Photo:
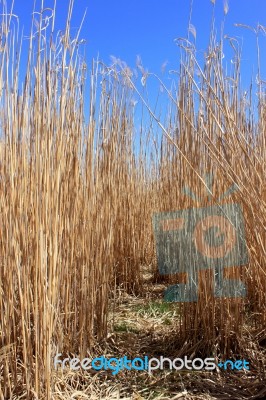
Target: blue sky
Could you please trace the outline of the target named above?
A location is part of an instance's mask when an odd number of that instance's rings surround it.
[[[82,37],[87,40],[86,53],[89,60],[98,55],[108,63],[110,54],[125,60],[129,65],[134,65],[138,53],[142,57],[144,65],[150,70],[158,73],[162,64],[168,59],[170,69],[177,67],[178,50],[174,42],[175,38],[186,35],[189,17],[190,0],[136,0],[129,2],[118,0],[76,0],[72,20],[73,34],[78,26],[86,9],[87,14],[82,33]],[[225,25],[225,33],[234,36],[238,36],[244,39],[245,55],[245,60],[253,64],[255,53],[255,35],[246,30],[234,27],[234,23],[240,23],[255,26],[258,22],[266,27],[266,5],[265,0],[229,0],[229,9]],[[197,32],[197,47],[199,51],[204,50],[208,41],[213,6],[210,0],[193,0],[192,22]],[[14,12],[20,17],[20,26],[25,26],[25,34],[29,33],[32,7],[34,2],[29,0],[15,0]],[[67,12],[67,1],[57,0],[57,23],[56,28],[63,29]],[[223,17],[223,0],[216,0],[216,8],[215,12],[218,30]],[[53,0],[44,0],[44,5],[50,8],[53,4]],[[266,41],[261,34],[261,42]],[[10,5],[11,0],[7,0]],[[40,5],[40,0],[36,2]]]
[[[190,0],[137,0],[129,2],[118,0],[76,0],[72,20],[72,29],[73,37],[87,8],[87,13],[81,35],[86,40],[85,51],[88,64],[98,55],[105,63],[109,64],[111,55],[122,59],[131,67],[135,67],[137,54],[141,57],[144,67],[150,71],[160,74],[162,64],[167,61],[166,71],[179,68],[179,50],[174,41],[175,37],[186,37],[189,18]],[[256,74],[256,36],[248,30],[235,27],[235,22],[255,26],[259,23],[266,26],[266,0],[229,0],[229,11],[226,17],[224,33],[237,38],[243,43],[243,54],[242,77],[244,89],[249,85],[254,70],[253,78]],[[211,0],[194,0],[191,22],[196,30],[196,45],[199,57],[202,57],[208,43],[213,7]],[[14,13],[18,15],[20,20],[20,27],[24,26],[24,35],[29,34],[33,0],[15,0]],[[64,29],[68,1],[57,0],[57,14],[56,29]],[[266,35],[260,34],[262,69],[262,76],[266,81]],[[223,9],[223,0],[216,0],[215,11],[216,27],[219,31],[224,16]],[[230,68],[230,61],[233,53],[228,45],[224,60]],[[150,90],[151,96],[155,97],[159,87],[151,83]],[[53,7],[53,0],[44,0],[44,6]],[[11,5],[11,0],[6,1]],[[167,78],[167,72],[163,75]]]

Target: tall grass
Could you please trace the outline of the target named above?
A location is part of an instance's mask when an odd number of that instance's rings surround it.
[[[53,398],[52,358],[57,352],[79,354],[82,358],[96,341],[107,336],[108,299],[116,284],[130,291],[141,291],[140,264],[151,264],[156,268],[151,217],[153,212],[207,205],[206,189],[201,178],[206,171],[215,173],[212,204],[234,181],[240,189],[232,198],[243,206],[246,225],[246,236],[251,262],[239,272],[249,289],[246,301],[220,301],[212,298],[205,278],[201,278],[200,301],[196,304],[183,305],[179,329],[184,338],[189,336],[192,344],[212,350],[215,343],[219,343],[220,351],[227,352],[233,348],[232,336],[241,338],[246,316],[244,311],[247,304],[259,331],[265,328],[266,285],[265,268],[266,236],[265,137],[266,133],[264,96],[260,92],[258,121],[253,115],[249,103],[253,102],[240,93],[240,54],[236,54],[235,70],[230,78],[226,77],[221,61],[222,43],[216,47],[210,46],[204,67],[200,68],[193,47],[186,42],[180,42],[183,54],[177,93],[168,92],[171,111],[167,127],[157,120],[165,137],[153,145],[148,132],[138,152],[134,151],[134,118],[133,93],[137,90],[130,70],[122,65],[109,69],[99,62],[94,62],[90,74],[89,110],[85,110],[87,67],[79,52],[79,31],[75,39],[70,39],[70,23],[73,4],[71,0],[65,31],[60,35],[54,34],[55,10],[48,10],[51,18],[48,26],[44,9],[33,24],[29,42],[27,69],[21,90],[21,38],[10,11],[3,5],[0,33],[1,140],[0,181],[0,264],[0,398]],[[196,203],[181,193],[184,185],[191,186],[202,202]],[[157,118],[147,104],[151,117]],[[147,156],[148,149],[153,156]]]
[[[185,40],[180,40],[181,54],[180,76],[176,97],[169,93],[170,98],[176,107],[177,112],[172,116],[170,125],[175,126],[174,135],[170,136],[168,127],[163,131],[167,140],[161,157],[162,171],[157,196],[162,193],[157,210],[173,210],[217,204],[217,199],[234,183],[239,190],[223,202],[234,201],[242,205],[245,218],[247,245],[249,249],[250,263],[244,268],[225,268],[225,277],[237,276],[244,280],[248,288],[247,302],[256,316],[255,323],[265,328],[265,291],[266,287],[265,274],[265,226],[265,165],[265,94],[261,90],[258,95],[258,116],[252,114],[253,95],[241,92],[240,81],[240,62],[241,54],[235,50],[234,59],[234,69],[231,76],[227,76],[222,64],[223,40],[216,43],[216,39],[212,35],[211,42],[203,69],[198,62],[193,44]],[[206,283],[211,281],[211,271],[205,271],[209,278],[200,277],[200,300],[197,304],[184,306],[183,322],[181,321],[184,337],[191,336],[202,345],[205,338],[210,345],[205,348],[208,354],[217,340],[221,345],[219,352],[228,353],[237,347],[236,334],[241,334],[243,330],[244,302],[240,300],[221,300],[213,299]],[[209,201],[208,191],[202,181],[205,172],[210,173],[215,177],[211,201]],[[200,201],[195,201],[181,194],[184,185],[191,187]]]

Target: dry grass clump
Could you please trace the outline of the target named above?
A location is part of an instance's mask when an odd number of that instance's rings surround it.
[[[2,39],[0,56],[1,114],[1,146],[0,217],[1,221],[0,320],[1,369],[0,380],[0,397],[7,398],[20,393],[28,398],[34,396],[51,398],[52,376],[52,357],[59,351],[63,353],[76,352],[84,355],[96,338],[101,339],[107,335],[107,309],[110,284],[115,280],[126,288],[137,290],[140,284],[139,266],[144,247],[142,227],[145,220],[139,212],[142,194],[145,185],[141,178],[143,169],[138,167],[133,151],[132,135],[133,131],[133,121],[129,90],[120,79],[110,80],[102,74],[101,91],[99,87],[100,65],[93,64],[91,75],[89,122],[85,124],[84,113],[84,90],[87,68],[78,50],[80,44],[79,31],[75,39],[70,39],[70,22],[73,5],[71,0],[65,30],[61,35],[54,35],[55,10],[43,9],[41,13],[34,13],[29,45],[27,71],[21,92],[19,76],[21,51],[19,33],[12,21],[12,12],[3,5],[0,33]],[[45,15],[49,12],[49,25]]]
[[[227,354],[240,351],[244,325],[257,328],[257,341],[263,344],[265,340],[266,276],[265,261],[266,257],[265,116],[266,105],[261,88],[259,95],[257,120],[250,111],[252,98],[242,97],[240,89],[240,54],[236,54],[235,70],[230,78],[225,75],[221,61],[222,41],[216,48],[212,39],[204,69],[198,64],[193,46],[187,42],[180,42],[183,53],[177,93],[169,93],[172,112],[167,127],[157,120],[165,137],[153,144],[147,132],[138,151],[134,150],[134,116],[133,93],[138,90],[128,68],[124,66],[108,68],[99,62],[93,63],[90,79],[90,91],[88,123],[84,120],[87,68],[78,50],[80,45],[80,30],[74,39],[70,39],[70,23],[73,4],[71,0],[65,30],[61,35],[54,35],[55,10],[47,9],[34,15],[29,43],[27,69],[21,91],[20,68],[21,49],[19,33],[12,21],[12,12],[3,4],[0,31],[1,142],[0,159],[0,398],[59,398],[60,385],[53,371],[53,358],[56,353],[85,355],[97,341],[106,338],[109,299],[115,286],[130,292],[141,292],[143,282],[140,266],[144,264],[156,266],[151,216],[153,212],[216,204],[218,197],[234,182],[240,189],[230,198],[242,205],[246,223],[246,238],[250,256],[250,265],[232,272],[242,277],[248,288],[248,297],[240,301],[222,301],[212,298],[206,279],[202,278],[199,303],[181,305],[179,319],[180,344],[188,335],[193,346],[203,353],[216,350],[217,354]],[[216,177],[209,203],[202,177],[206,171]],[[201,201],[194,201],[181,193],[184,185],[190,186]],[[146,103],[151,118],[157,119]],[[82,396],[78,388],[75,396]]]

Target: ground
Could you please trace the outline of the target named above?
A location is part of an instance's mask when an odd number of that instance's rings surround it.
[[[250,348],[257,366],[246,372],[219,371],[209,372],[194,371],[188,372],[165,370],[161,371],[157,370],[149,374],[145,371],[121,371],[114,376],[111,371],[85,372],[81,380],[80,373],[76,375],[72,372],[64,372],[61,377],[61,383],[58,387],[58,399],[119,399],[123,400],[182,399],[200,399],[204,400],[219,399],[231,399],[235,400],[248,399],[266,399],[265,346],[256,346],[247,336],[247,344],[250,340]],[[180,320],[178,303],[163,303],[163,292],[166,285],[157,283],[152,279],[152,274],[145,270],[145,282],[141,295],[130,295],[121,289],[117,290],[115,298],[111,303],[109,316],[109,334],[106,341],[97,345],[94,349],[94,354],[103,355],[107,358],[126,356],[130,359],[146,355],[153,356],[176,357],[194,353],[188,340],[182,346],[178,345],[178,328]]]

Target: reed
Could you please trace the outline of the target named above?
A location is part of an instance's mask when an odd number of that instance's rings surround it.
[[[12,14],[3,3],[0,31],[0,108],[1,143],[0,152],[0,377],[0,398],[54,398],[55,385],[52,360],[56,353],[85,355],[97,342],[106,337],[109,299],[118,286],[130,292],[141,293],[142,287],[141,265],[150,265],[156,270],[152,218],[154,212],[205,206],[208,200],[202,178],[205,171],[215,175],[211,205],[234,182],[240,189],[230,198],[242,205],[246,224],[246,239],[251,261],[238,272],[248,287],[247,299],[239,301],[220,301],[212,298],[208,285],[211,275],[201,277],[200,302],[182,306],[180,322],[176,329],[182,339],[190,338],[191,347],[201,352],[212,351],[217,344],[219,353],[239,352],[236,338],[243,339],[243,326],[248,323],[260,332],[265,331],[266,285],[266,232],[265,142],[266,138],[265,111],[265,95],[260,81],[259,98],[242,94],[240,84],[240,54],[236,53],[233,74],[228,78],[222,63],[223,42],[216,43],[213,32],[204,67],[198,63],[194,47],[187,41],[180,41],[182,55],[177,92],[169,92],[169,116],[167,124],[159,120],[143,98],[147,112],[162,130],[163,135],[154,142],[150,130],[143,130],[140,148],[136,152],[134,145],[136,137],[133,97],[138,90],[129,67],[119,64],[111,68],[98,61],[93,62],[89,76],[90,88],[88,110],[85,86],[89,70],[79,52],[80,36],[70,39],[70,22],[74,2],[70,0],[65,30],[60,36],[54,33],[56,10],[49,10],[49,26],[42,10],[32,28],[29,42],[27,67],[21,91],[21,36]],[[190,186],[202,201],[196,202],[181,193],[184,185]],[[258,106],[258,117],[252,113],[254,100]]]

